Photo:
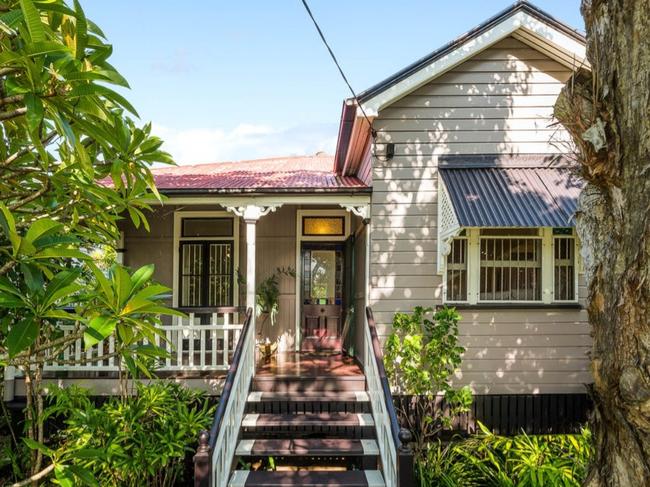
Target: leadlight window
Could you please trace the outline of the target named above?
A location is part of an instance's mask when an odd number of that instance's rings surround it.
[[[302,234],[305,236],[345,236],[345,217],[341,216],[326,217],[320,216],[304,216],[302,222]]]

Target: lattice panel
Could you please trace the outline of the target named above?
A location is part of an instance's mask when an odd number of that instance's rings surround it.
[[[444,271],[444,262],[451,249],[450,243],[452,238],[457,235],[460,230],[459,223],[450,198],[443,182],[439,179],[438,204],[438,272],[441,273]]]

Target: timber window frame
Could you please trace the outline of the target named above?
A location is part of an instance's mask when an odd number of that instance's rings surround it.
[[[453,304],[482,305],[499,305],[503,304],[528,305],[578,303],[578,260],[575,233],[573,229],[535,228],[485,228],[473,227],[463,229],[460,235],[450,241],[450,252],[444,260],[443,287],[443,302]],[[465,246],[465,252],[459,251],[458,245]],[[463,270],[466,276],[464,282],[462,275]]]
[[[192,308],[230,306],[238,306],[239,296],[238,281],[236,277],[236,273],[239,266],[239,218],[226,211],[174,211],[173,260],[172,307]],[[202,289],[200,303],[184,307],[182,296],[183,291],[182,287],[183,270],[182,253],[184,245],[202,245],[202,267],[209,272],[201,274]],[[210,267],[210,248],[216,246],[220,248],[229,247],[229,283],[228,287],[229,303],[216,306],[209,306],[208,288],[210,284],[210,276],[223,276],[223,273],[209,273]],[[221,234],[217,236],[199,236],[183,237],[183,220],[208,220],[214,219],[216,223],[223,223],[223,219],[232,219],[232,231],[230,235]]]

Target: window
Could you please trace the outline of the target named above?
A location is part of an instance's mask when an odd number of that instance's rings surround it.
[[[318,217],[304,216],[302,222],[302,234],[305,236],[341,236],[345,235],[345,219],[343,216],[339,217]]]
[[[181,247],[181,294],[180,307],[212,307],[229,306],[233,305],[232,296],[232,282],[233,278],[232,265],[232,242],[219,243],[211,242],[182,242]]]
[[[232,217],[216,218],[202,217],[200,212],[189,212],[188,217],[177,218],[178,252],[178,282],[177,304],[181,307],[212,307],[233,306],[235,293],[234,270],[236,259],[235,248],[236,238],[235,221]]]
[[[447,264],[447,299],[450,301],[467,301],[467,239],[463,238],[459,238],[453,240],[451,251],[448,257]]]
[[[487,303],[512,302],[532,303],[575,302],[577,285],[575,239],[572,229],[530,228],[513,229],[499,228],[469,228],[459,237],[452,240],[450,251],[446,259],[446,268],[444,297],[447,302]]]
[[[541,301],[541,240],[537,238],[488,238],[480,237],[480,291],[479,300],[484,301]]]
[[[575,289],[575,239],[572,237],[562,237],[554,236],[554,296],[556,301],[570,301],[575,299],[576,290]]]
[[[183,218],[182,223],[182,237],[233,237],[233,218]]]

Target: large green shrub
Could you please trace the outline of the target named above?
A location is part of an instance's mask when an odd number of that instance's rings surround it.
[[[552,486],[579,487],[586,476],[587,467],[593,453],[590,431],[585,429],[578,435],[528,435],[523,433],[513,437],[496,436],[483,427],[481,433],[467,439],[443,445],[440,441],[430,444],[420,457],[416,464],[416,473],[420,486],[462,487],[533,487]]]
[[[460,366],[465,349],[458,343],[458,323],[461,318],[455,309],[445,307],[435,312],[430,308],[416,307],[412,313],[398,313],[394,315],[392,331],[385,344],[385,366],[393,393],[413,396],[408,402],[400,401],[397,406],[400,422],[411,430],[414,436],[416,456],[419,456],[426,446],[444,428],[450,426],[452,418],[457,414],[467,411],[472,401],[471,391],[467,388],[455,388],[452,383],[453,374]],[[444,414],[438,399],[442,396],[445,400],[450,414]]]
[[[122,399],[112,398],[100,406],[95,406],[88,396],[87,392],[78,388],[56,389],[52,391],[52,405],[46,413],[63,421],[63,428],[55,435],[56,450],[52,450],[51,455],[63,457],[65,467],[56,473],[57,479],[80,480],[89,483],[86,478],[93,476],[98,485],[111,486],[138,487],[142,486],[163,487],[172,486],[181,481],[186,453],[193,449],[200,430],[207,428],[211,423],[214,407],[210,407],[204,394],[183,387],[176,383],[160,381],[149,385],[137,385],[137,396]]]

